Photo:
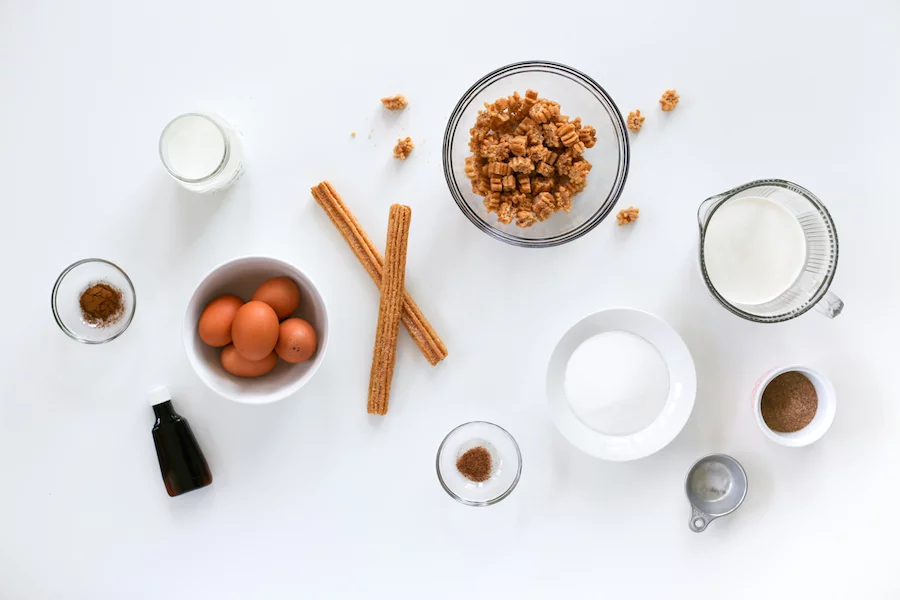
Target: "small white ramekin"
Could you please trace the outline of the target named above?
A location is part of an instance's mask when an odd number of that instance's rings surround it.
[[[834,420],[836,409],[836,396],[834,388],[829,379],[819,372],[806,366],[795,364],[774,368],[765,373],[756,383],[753,390],[754,413],[760,429],[766,437],[779,444],[790,447],[801,447],[811,444],[821,438],[829,428]],[[764,390],[773,379],[782,374],[791,371],[796,371],[806,376],[814,385],[818,399],[817,411],[812,421],[805,427],[799,431],[788,433],[774,431],[766,424],[761,412],[761,403]]]

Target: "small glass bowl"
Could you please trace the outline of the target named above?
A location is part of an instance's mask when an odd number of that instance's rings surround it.
[[[476,82],[465,94],[454,109],[445,131],[442,155],[445,178],[454,199],[461,210],[474,225],[492,237],[516,246],[537,248],[561,245],[583,236],[595,227],[612,211],[622,192],[629,168],[629,141],[624,120],[612,99],[600,85],[583,73],[565,65],[542,61],[529,61],[512,64],[493,71]],[[470,136],[469,132],[485,102],[491,103],[516,91],[523,95],[527,89],[534,89],[542,96],[559,103],[564,113],[572,117],[581,116],[583,124],[595,126],[598,142],[583,155],[594,166],[589,175],[587,188],[575,196],[570,213],[559,212],[529,228],[519,228],[515,224],[505,225],[497,221],[496,214],[488,213],[483,204],[484,198],[471,191],[471,183],[465,173],[465,158],[471,155],[468,146]]]
[[[66,268],[59,276],[53,288],[51,300],[53,315],[61,330],[72,339],[85,344],[100,344],[108,342],[120,336],[129,326],[133,318],[136,306],[136,296],[132,282],[125,272],[112,262],[97,258],[91,258],[78,261]],[[81,294],[90,286],[99,282],[107,283],[122,293],[124,305],[124,312],[118,320],[102,326],[93,325],[84,321],[79,301]]]
[[[447,434],[438,449],[436,461],[437,476],[444,490],[457,501],[468,506],[482,507],[497,503],[507,497],[515,488],[521,475],[522,459],[519,447],[512,435],[504,429],[492,423],[481,421],[474,421],[460,425]],[[486,448],[491,453],[492,465],[490,478],[483,482],[473,482],[461,474],[456,466],[457,459],[467,451],[478,446]]]

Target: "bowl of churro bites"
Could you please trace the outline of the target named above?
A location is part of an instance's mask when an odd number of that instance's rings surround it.
[[[562,64],[540,61],[529,61],[504,66],[479,79],[463,96],[452,113],[445,132],[442,155],[445,178],[456,203],[468,219],[482,231],[499,240],[522,247],[550,247],[570,242],[588,233],[611,213],[622,192],[629,168],[629,145],[625,121],[612,99],[601,86],[585,74]]]

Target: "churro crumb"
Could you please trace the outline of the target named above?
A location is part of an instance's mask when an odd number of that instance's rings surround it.
[[[498,221],[503,224],[515,223],[518,227],[527,228],[559,211],[569,212],[572,207],[572,198],[587,187],[587,177],[592,165],[583,158],[584,151],[597,143],[596,129],[561,113],[559,104],[538,95],[535,90],[527,90],[523,96],[517,92],[488,104],[480,111],[470,132],[469,150],[473,153],[465,160],[465,174],[471,181],[473,193],[484,197],[484,205],[488,212],[496,213]]]
[[[629,113],[627,119],[627,125],[629,129],[634,133],[639,132],[645,119],[641,114],[640,110],[636,110]]]
[[[674,109],[678,103],[680,98],[674,89],[664,91],[664,93],[659,101],[662,111],[670,111]]]
[[[350,135],[351,135],[352,138],[355,138],[357,135],[358,134],[354,131],[352,131]]]
[[[405,139],[398,138],[398,141],[393,150],[393,156],[398,159],[405,160],[409,156],[413,149],[414,145],[410,137],[406,137]]]
[[[382,98],[381,101],[385,108],[389,110],[401,110],[405,108],[408,104],[408,102],[402,94],[398,94],[394,96]]]
[[[640,209],[632,206],[618,212],[616,219],[619,226],[627,225],[633,222],[639,218],[639,213]]]

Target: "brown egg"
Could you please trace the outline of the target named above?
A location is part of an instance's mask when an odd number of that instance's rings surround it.
[[[214,347],[224,346],[232,342],[232,324],[238,310],[244,303],[242,299],[233,295],[225,295],[215,299],[207,305],[200,317],[198,325],[199,336],[204,343]]]
[[[265,281],[255,292],[252,297],[252,300],[264,302],[273,308],[277,315],[279,320],[285,319],[291,315],[297,308],[300,302],[300,291],[297,285],[290,279],[286,277],[277,277]]]
[[[279,357],[290,363],[298,363],[309,359],[315,351],[317,346],[317,334],[313,327],[305,320],[298,318],[290,318],[281,323],[279,337],[275,350]]]
[[[239,308],[232,324],[232,335],[234,346],[243,358],[252,361],[263,360],[272,352],[278,339],[279,331],[279,323],[276,313],[268,304],[258,301],[250,301]]]
[[[241,377],[257,377],[264,375],[273,370],[277,363],[278,358],[274,351],[263,359],[258,361],[250,361],[241,356],[232,343],[223,348],[221,355],[221,363],[224,369],[230,374]]]

